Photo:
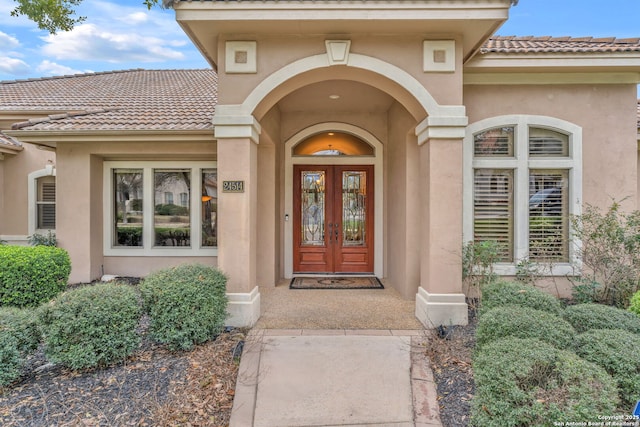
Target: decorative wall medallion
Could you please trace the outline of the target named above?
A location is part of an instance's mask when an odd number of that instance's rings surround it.
[[[257,41],[227,41],[225,51],[225,71],[228,73],[257,73]]]

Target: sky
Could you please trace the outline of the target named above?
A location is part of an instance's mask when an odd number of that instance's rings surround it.
[[[23,17],[11,17],[10,12],[15,6],[14,0],[0,0],[0,81],[136,68],[157,69],[196,68],[210,68],[207,63],[175,21],[174,11],[156,7],[149,11],[140,0],[85,0],[78,9],[78,15],[86,16],[87,20],[70,31],[51,35],[37,28],[35,24]],[[592,37],[640,37],[640,0],[520,0],[518,4],[511,8],[509,20],[495,33],[501,35],[519,35]]]

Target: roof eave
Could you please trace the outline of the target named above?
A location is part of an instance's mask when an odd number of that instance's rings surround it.
[[[640,52],[591,53],[578,52],[574,53],[561,52],[545,53],[492,53],[478,54],[464,66],[466,72],[506,70],[547,70],[564,71],[587,70],[601,71],[605,69],[614,72],[640,72]]]
[[[84,143],[101,142],[178,142],[211,142],[215,141],[212,127],[211,129],[180,130],[84,130],[61,131],[41,130],[19,130],[5,131],[6,134],[19,139],[23,142],[52,148],[56,148],[58,143],[63,142],[80,142]]]

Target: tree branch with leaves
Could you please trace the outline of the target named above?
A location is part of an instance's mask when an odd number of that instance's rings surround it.
[[[59,31],[71,31],[75,25],[86,21],[86,16],[76,16],[76,8],[81,4],[83,0],[14,0],[17,5],[10,13],[13,17],[24,16],[38,25],[38,28],[48,31],[51,34],[55,34]],[[149,9],[159,4],[164,8],[168,8],[172,6],[174,0],[143,0],[142,4]]]

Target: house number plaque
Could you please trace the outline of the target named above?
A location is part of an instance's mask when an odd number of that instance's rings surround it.
[[[225,192],[241,193],[244,192],[244,181],[223,181],[223,186],[222,191]]]

